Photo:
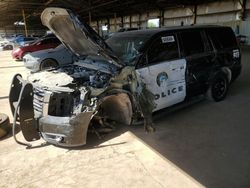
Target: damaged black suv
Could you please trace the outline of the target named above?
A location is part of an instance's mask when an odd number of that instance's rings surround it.
[[[9,96],[10,104],[14,117],[14,134],[16,121],[19,121],[24,136],[27,141],[37,140],[41,137],[48,142],[58,145],[70,147],[86,144],[87,131],[94,121],[103,126],[111,126],[109,122],[113,122],[129,125],[143,117],[146,129],[152,131],[152,113],[161,109],[185,102],[197,96],[204,95],[215,101],[220,101],[225,98],[230,84],[237,78],[241,71],[241,54],[232,29],[228,27],[214,26],[198,26],[163,28],[159,29],[132,31],[115,34],[105,42],[100,38],[98,34],[69,10],[61,8],[46,8],[41,16],[42,23],[50,29],[61,41],[67,47],[80,59],[69,65],[44,71],[30,75],[27,80],[22,79],[21,75],[16,75],[13,79]],[[17,140],[18,143],[27,144]]]

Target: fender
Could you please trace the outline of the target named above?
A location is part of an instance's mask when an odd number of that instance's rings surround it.
[[[231,70],[227,67],[217,67],[216,69],[212,70],[208,79],[208,80],[207,84],[209,85],[212,81],[214,77],[218,74],[222,74],[224,73],[228,78],[228,82],[232,81],[231,80],[231,75],[232,77]]]
[[[98,114],[98,115],[118,122],[126,125],[130,125],[132,121],[133,115],[134,110],[135,112],[136,107],[134,98],[131,94],[131,93],[125,90],[119,89],[112,89],[102,94],[100,97],[98,107],[99,105]]]

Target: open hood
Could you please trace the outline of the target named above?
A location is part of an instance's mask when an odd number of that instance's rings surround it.
[[[119,68],[123,67],[123,65],[119,59],[114,55],[111,49],[99,35],[87,24],[83,21],[80,21],[79,17],[72,12],[72,11],[67,9],[61,8],[49,7],[51,8],[47,8],[42,12],[41,17],[42,24],[48,27],[59,39],[60,41],[76,55],[81,58],[81,57],[85,57],[89,55],[94,55],[101,56],[108,60],[108,62],[115,65]]]

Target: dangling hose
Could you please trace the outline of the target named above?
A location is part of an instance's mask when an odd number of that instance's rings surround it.
[[[18,144],[23,145],[28,147],[32,147],[32,145],[28,143],[25,143],[17,140],[16,135],[16,130],[15,132],[16,124],[17,112],[18,112],[22,96],[22,94],[24,90],[25,87],[21,87],[23,88],[21,89],[17,104],[14,112],[13,123],[12,132],[14,139]]]

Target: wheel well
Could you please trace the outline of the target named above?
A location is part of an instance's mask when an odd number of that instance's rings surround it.
[[[57,62],[58,61],[53,58],[47,58],[43,60],[40,64],[40,71],[42,67],[42,65],[46,60],[50,60],[54,61],[57,65],[58,67],[59,63]]]
[[[232,78],[232,74],[231,70],[227,67],[222,67],[221,71],[222,69],[222,73],[223,72],[227,75],[228,79],[229,84]]]
[[[131,101],[128,95],[124,93],[118,93],[120,94],[116,94],[104,97],[102,100],[102,102],[99,107],[100,107],[99,111],[100,115],[107,118],[124,124],[129,125],[131,124],[133,112],[132,105]]]

